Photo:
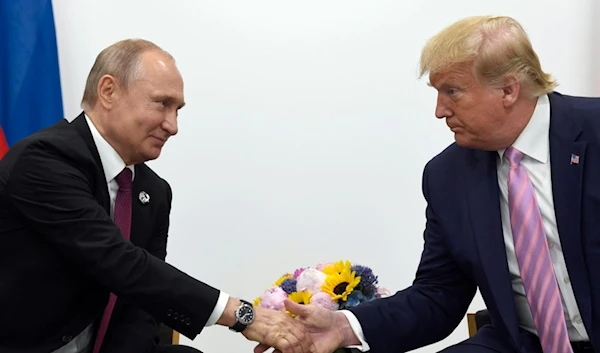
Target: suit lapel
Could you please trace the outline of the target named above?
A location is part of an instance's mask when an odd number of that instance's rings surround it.
[[[551,101],[550,153],[552,184],[555,212],[560,240],[571,283],[573,287],[576,299],[586,327],[590,332],[592,315],[590,288],[582,245],[583,245],[581,224],[582,182],[585,161],[586,141],[576,141],[583,130],[568,113],[560,96],[551,94]],[[579,159],[576,164],[571,162],[572,156]]]
[[[151,202],[143,203],[140,199],[139,193],[144,192],[151,195],[151,190],[148,189],[149,186],[146,171],[139,165],[135,165],[135,176],[133,184],[132,205],[132,212],[131,235],[130,240],[134,245],[145,247],[148,240],[147,235],[151,234],[152,219],[151,212]]]
[[[99,201],[108,214],[110,215],[110,200],[105,176],[99,153],[95,144],[90,130],[83,112],[79,116],[72,121],[71,124],[78,132],[90,151],[96,163],[96,168],[92,168],[89,170],[96,170],[96,176],[95,180],[99,182],[95,186],[95,194],[99,196]]]
[[[507,260],[501,220],[500,199],[496,165],[496,158],[497,152],[474,151],[475,155],[474,161],[466,170],[466,178],[471,219],[474,240],[477,246],[480,255],[482,267],[492,295],[506,326],[515,342],[518,342],[518,324]]]
[[[145,246],[147,241],[146,235],[150,234],[152,224],[146,220],[151,220],[151,203],[142,204],[139,198],[140,191],[144,191],[150,194],[147,171],[139,165],[135,165],[135,178],[133,183],[132,206],[132,227],[130,236],[130,240],[133,244]],[[95,180],[99,181],[95,188],[96,194],[100,196],[99,200],[105,210],[110,214],[110,199],[102,165],[99,154],[83,112],[70,123],[79,133],[87,146],[90,150],[96,164],[96,176]]]

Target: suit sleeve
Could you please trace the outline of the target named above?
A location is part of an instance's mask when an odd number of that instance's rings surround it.
[[[156,344],[155,340],[160,322],[136,305],[127,302],[121,301],[120,315],[116,320],[112,320],[103,343],[102,352],[118,353],[141,352],[151,352]],[[167,244],[172,196],[171,189],[165,180],[165,198],[166,202],[160,208],[155,221],[154,231],[148,247],[148,252],[153,256],[164,261],[166,258]]]
[[[84,171],[85,167],[78,168],[81,161],[75,161],[49,143],[38,142],[27,147],[16,162],[7,183],[8,195],[11,211],[25,220],[31,229],[46,239],[47,243],[76,266],[119,297],[136,305],[154,317],[192,339],[201,332],[215,305],[219,294],[218,290],[189,276],[150,254],[146,250],[139,248],[124,240],[119,229],[93,195],[91,180]]]
[[[413,285],[390,297],[364,304],[351,309],[360,323],[366,339],[373,353],[409,351],[444,339],[455,329],[463,318],[476,292],[476,285],[464,274],[448,251],[445,240],[448,236],[439,222],[434,206],[430,202],[427,171],[426,166],[423,179],[423,192],[428,204],[426,211],[426,227],[424,233],[424,248]]]

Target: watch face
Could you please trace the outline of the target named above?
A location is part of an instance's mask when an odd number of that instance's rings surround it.
[[[250,324],[253,321],[254,317],[254,311],[253,307],[244,305],[238,309],[238,314],[239,322],[246,325]]]

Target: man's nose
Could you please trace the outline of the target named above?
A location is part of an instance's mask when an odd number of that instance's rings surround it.
[[[178,133],[177,112],[176,110],[175,112],[169,113],[162,125],[163,129],[168,132],[171,136],[175,135]]]
[[[447,107],[442,100],[442,98],[438,97],[437,104],[436,102],[435,116],[440,119],[442,119],[448,117],[452,115],[452,111]]]

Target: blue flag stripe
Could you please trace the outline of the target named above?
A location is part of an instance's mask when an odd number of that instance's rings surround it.
[[[51,0],[22,0],[18,1],[0,1],[0,61],[0,123],[9,146],[29,135],[56,122],[63,117],[63,109],[56,35],[52,4]]]

